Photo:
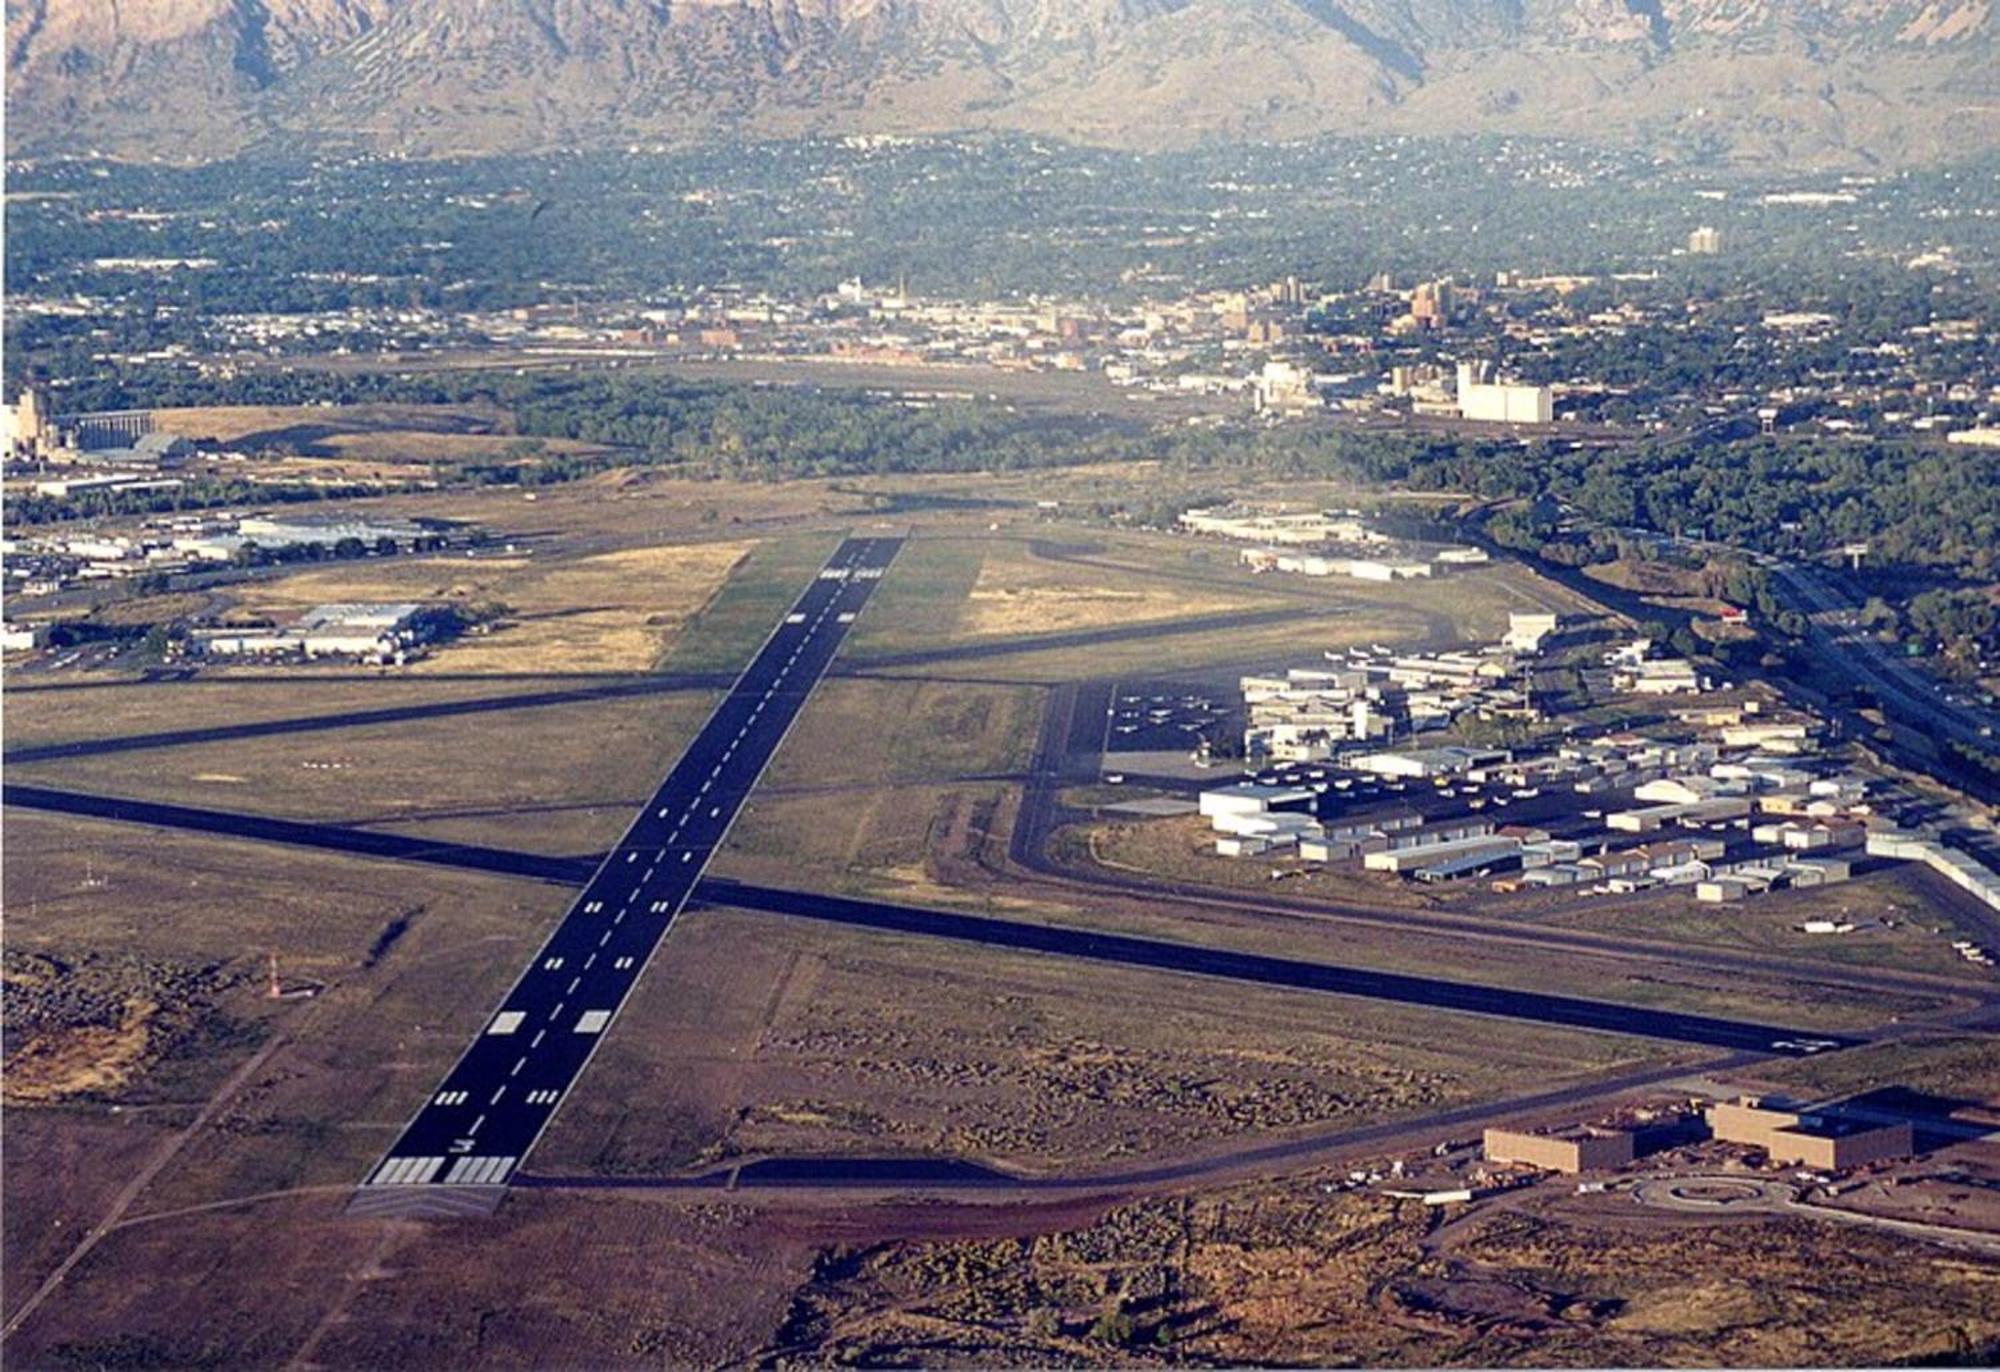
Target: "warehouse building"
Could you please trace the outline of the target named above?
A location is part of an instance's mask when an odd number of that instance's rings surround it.
[[[1204,790],[1199,794],[1198,809],[1200,816],[1214,820],[1231,816],[1258,815],[1274,811],[1310,812],[1318,796],[1312,789],[1303,787],[1265,785],[1247,782]]]
[[[1523,1165],[1550,1171],[1572,1174],[1585,1171],[1611,1170],[1629,1165],[1635,1158],[1635,1135],[1624,1130],[1602,1130],[1585,1127],[1541,1134],[1488,1127],[1484,1135],[1484,1156],[1489,1163]]]
[[[1867,834],[1866,850],[1869,855],[1921,862],[1990,907],[2000,910],[2000,875],[1981,863],[1970,854],[1916,834],[1894,831],[1878,831]]]
[[[1552,422],[1552,391],[1546,386],[1495,383],[1491,378],[1491,365],[1485,362],[1461,361],[1457,370],[1457,401],[1461,416],[1469,420],[1500,423],[1545,425]]]
[[[1518,839],[1496,835],[1484,835],[1390,851],[1368,853],[1362,858],[1365,870],[1389,872],[1400,875],[1415,873],[1418,869],[1446,866],[1471,857],[1475,870],[1482,860],[1487,863],[1517,859],[1521,845]]]
[[[1752,802],[1746,797],[1725,797],[1695,802],[1665,804],[1611,814],[1605,820],[1607,828],[1623,832],[1642,833],[1655,832],[1666,824],[1695,825],[1732,820],[1748,816],[1752,810]]]
[[[424,607],[416,603],[335,603],[314,607],[291,626],[199,632],[193,640],[196,650],[213,656],[264,657],[350,657],[382,663],[394,661],[425,639]]]
[[[1766,1107],[1758,1098],[1747,1097],[1733,1103],[1719,1103],[1708,1108],[1706,1118],[1716,1140],[1762,1149],[1775,1162],[1836,1172],[1894,1158],[1909,1157],[1914,1151],[1913,1129],[1909,1122],[1880,1125],[1820,1114],[1804,1114]]]

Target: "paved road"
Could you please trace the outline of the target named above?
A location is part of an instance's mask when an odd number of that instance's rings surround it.
[[[843,543],[762,648],[473,1042],[367,1179],[367,1188],[504,1185],[533,1146],[582,1072],[796,716],[836,653],[854,619],[901,546],[900,538],[852,538]]]
[[[1985,1231],[1932,1223],[1813,1203],[1802,1198],[1798,1187],[1781,1180],[1732,1174],[1658,1177],[1641,1180],[1632,1190],[1634,1201],[1650,1207],[1694,1214],[1746,1214],[1789,1215],[1873,1229],[1995,1255],[2000,1253],[2000,1235]]]

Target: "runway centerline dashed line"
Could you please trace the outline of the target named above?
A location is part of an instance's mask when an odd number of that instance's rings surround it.
[[[900,538],[850,538],[800,594],[558,926],[452,1068],[363,1184],[370,1187],[448,1184],[504,1185],[531,1151],[606,1034],[806,700],[832,660],[874,586],[901,548]],[[608,872],[618,870],[621,904],[581,966],[588,974],[616,932],[621,941],[611,985],[592,984],[570,1032],[547,1036],[585,986],[582,974],[574,974],[558,1000],[554,978],[535,974],[563,970],[566,950],[578,951],[585,925],[606,911]],[[539,1020],[525,1055],[505,1051],[529,1017]],[[533,1060],[532,1091],[508,1093],[507,1084]],[[640,900],[659,918],[620,927]],[[672,820],[674,828],[660,846],[653,825]],[[473,1099],[486,1099],[489,1106],[467,1125]],[[625,873],[649,856],[633,887]],[[679,852],[679,862],[662,862],[667,851]]]

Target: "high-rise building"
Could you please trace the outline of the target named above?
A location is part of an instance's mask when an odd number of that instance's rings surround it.
[[[16,404],[8,408],[8,431],[6,435],[5,452],[10,455],[40,458],[49,447],[55,446],[56,437],[47,398],[38,388],[29,385],[20,392]]]
[[[1722,249],[1722,237],[1720,231],[1712,227],[1704,226],[1697,228],[1690,233],[1687,244],[1687,251],[1693,255],[1718,255]]]
[[[1443,280],[1419,284],[1411,294],[1411,316],[1420,328],[1435,329],[1450,323],[1454,301],[1454,287],[1450,280]]]

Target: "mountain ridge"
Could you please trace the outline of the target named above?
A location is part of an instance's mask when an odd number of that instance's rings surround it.
[[[1770,163],[1865,165],[1933,161],[1992,144],[2000,123],[1992,0],[366,0],[7,0],[8,150],[11,156],[99,151],[125,157],[204,160],[275,144],[332,142],[414,157],[822,133],[1022,132],[1135,148],[1335,133],[1502,132],[1649,141],[1676,154]]]

